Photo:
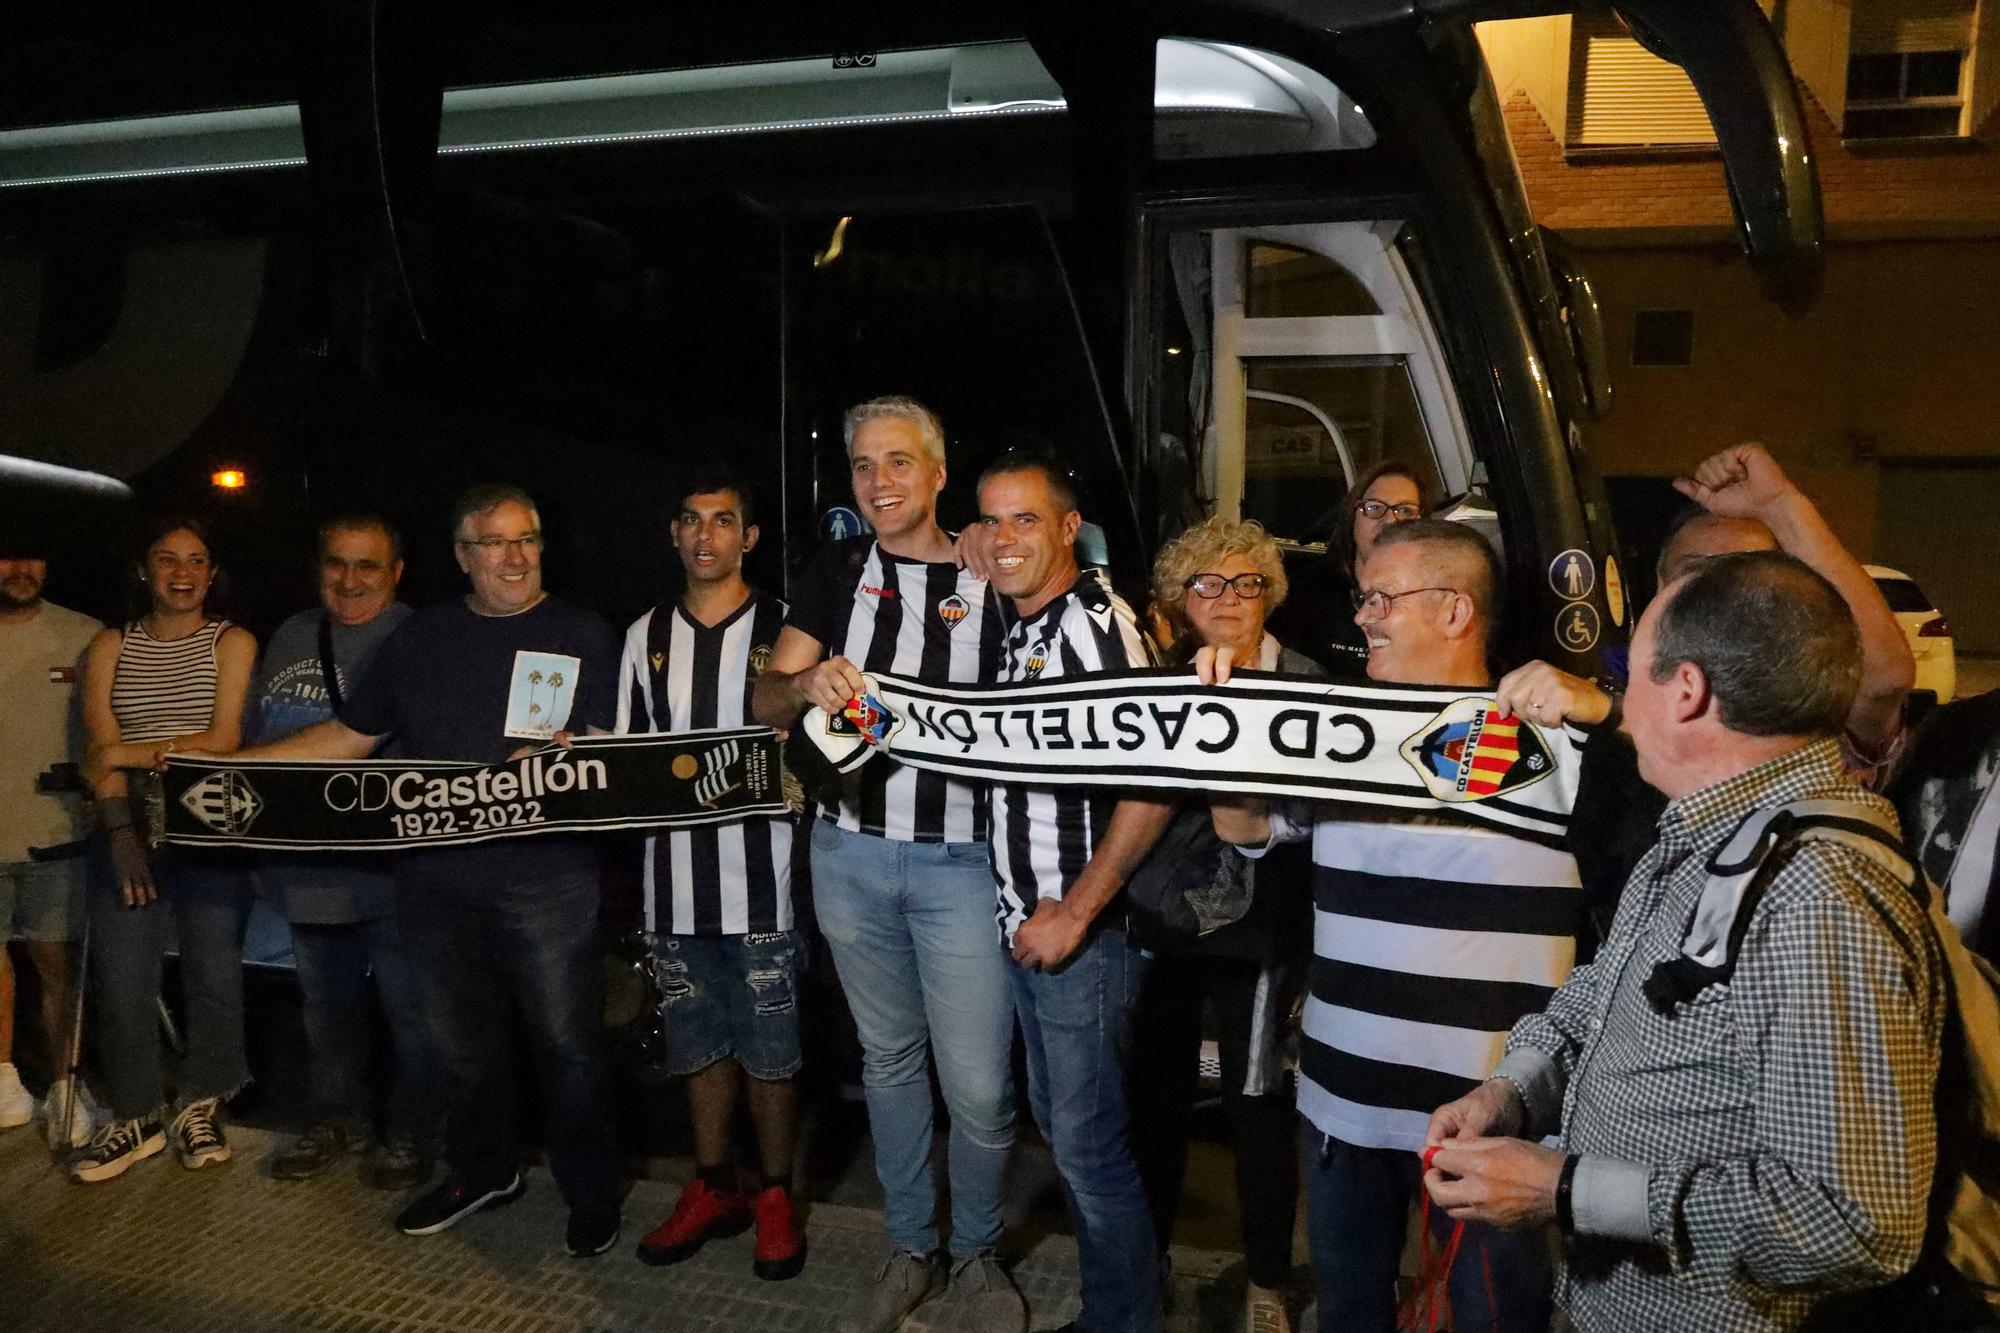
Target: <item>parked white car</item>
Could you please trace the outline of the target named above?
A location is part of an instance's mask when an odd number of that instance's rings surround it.
[[[1952,701],[1956,685],[1955,647],[1949,623],[1913,579],[1898,570],[1869,564],[1867,569],[1905,633],[1915,658],[1916,672],[1915,689],[1934,691],[1939,704]]]

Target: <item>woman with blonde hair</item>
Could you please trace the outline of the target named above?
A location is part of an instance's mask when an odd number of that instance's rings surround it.
[[[1311,938],[1306,863],[1298,848],[1279,848],[1254,864],[1215,838],[1207,806],[1197,800],[1185,808],[1129,888],[1135,931],[1143,927],[1156,956],[1141,998],[1134,1035],[1134,1140],[1154,1216],[1157,1242],[1164,1256],[1178,1211],[1198,1072],[1204,1006],[1213,1006],[1219,1039],[1224,1103],[1235,1152],[1238,1211],[1248,1274],[1245,1328],[1290,1331],[1288,1291],[1298,1182],[1294,1113],[1279,1043]],[[1184,660],[1201,646],[1233,646],[1241,660],[1265,670],[1312,677],[1324,675],[1310,660],[1283,647],[1265,628],[1266,617],[1288,594],[1285,571],[1275,542],[1258,523],[1212,518],[1191,528],[1160,552],[1153,571],[1154,604],[1176,632],[1170,660]]]

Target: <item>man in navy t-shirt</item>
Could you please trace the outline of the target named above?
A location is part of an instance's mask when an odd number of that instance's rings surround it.
[[[597,928],[600,855],[594,840],[578,835],[549,834],[398,854],[396,869],[401,927],[422,972],[446,1093],[446,1181],[405,1208],[396,1225],[408,1235],[433,1235],[482,1208],[510,1202],[522,1194],[513,1085],[516,1013],[541,1098],[551,1169],[570,1209],[567,1248],[576,1258],[601,1254],[616,1243],[619,1225],[618,1185],[600,1028],[602,971]],[[607,731],[613,720],[620,640],[604,618],[549,595],[541,585],[541,520],[531,497],[512,487],[486,486],[467,492],[455,507],[454,552],[472,587],[466,598],[423,609],[392,636],[340,716],[268,747],[240,752],[246,758],[361,758],[392,737],[397,754],[411,758],[501,763],[565,733]]]

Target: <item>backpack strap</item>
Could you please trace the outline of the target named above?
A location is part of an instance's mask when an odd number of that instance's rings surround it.
[[[1655,966],[1642,987],[1647,998],[1660,1013],[1692,999],[1709,985],[1725,983],[1731,978],[1743,939],[1770,882],[1798,842],[1808,839],[1839,842],[1871,858],[1920,896],[1928,892],[1895,827],[1871,806],[1847,799],[1798,800],[1748,813],[1708,863],[1708,879],[1690,917],[1679,954]]]
[[[325,689],[336,715],[344,708],[344,702],[334,650],[330,614],[323,611],[319,619],[317,630],[317,650]]]

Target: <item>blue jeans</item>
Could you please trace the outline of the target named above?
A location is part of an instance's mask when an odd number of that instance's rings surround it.
[[[1303,1132],[1311,1259],[1318,1287],[1318,1333],[1391,1333],[1395,1326],[1395,1291],[1410,1205],[1423,1200],[1421,1156],[1407,1151],[1358,1147],[1328,1136],[1307,1123]],[[1544,1236],[1538,1231],[1509,1231],[1469,1222],[1448,1280],[1454,1327],[1472,1333],[1545,1333],[1551,1321],[1553,1275]],[[1454,1224],[1440,1209],[1427,1211],[1435,1248],[1447,1243]]]
[[[1051,972],[1010,965],[1017,1011],[1023,1032],[1033,1114],[1052,1152],[1061,1178],[1078,1244],[1082,1299],[1079,1327],[1091,1333],[1151,1333],[1161,1327],[1158,1257],[1146,1195],[1130,1143],[1126,1079],[1134,1012],[1149,958],[1121,930],[1099,928],[1067,963]]]
[[[367,1075],[374,1022],[369,980],[388,1020],[392,1043],[393,1067],[385,1120],[389,1132],[411,1134],[427,1145],[436,1138],[440,1113],[436,1083],[436,1062],[415,965],[402,938],[395,914],[364,921],[339,924],[293,924],[292,940],[308,1041],[310,1084],[317,1114],[349,1126],[370,1126],[374,1117]]]
[[[949,1251],[955,1259],[990,1253],[1002,1233],[1004,1168],[1015,1136],[1011,1060],[1014,1017],[1008,989],[1009,962],[998,941],[989,853],[983,844],[916,844],[841,829],[817,819],[811,831],[814,905],[856,1024],[864,1055],[864,1084],[889,1237],[898,1247],[927,1256],[938,1249],[937,1200],[932,1168],[932,1059],[950,1116],[949,1171],[952,1217]]]
[[[161,1036],[157,1009],[169,932],[176,943],[185,1008],[186,1053],[178,1069],[178,1103],[231,1095],[249,1080],[244,1041],[242,940],[251,900],[247,878],[234,859],[172,849],[161,851],[154,868],[158,896],[144,907],[125,907],[99,840],[94,840],[88,889],[89,959],[94,1007],[86,1019],[95,1029],[101,1095],[116,1119],[148,1119],[164,1109]]]
[[[399,882],[399,921],[419,974],[421,991],[444,1084],[446,1160],[455,1178],[473,1187],[499,1188],[514,1177],[521,1155],[515,1078],[522,1059],[530,1063],[540,1097],[550,1170],[571,1209],[616,1209],[619,1177],[609,1106],[602,1024],[603,961],[598,929],[599,881],[594,869],[550,882],[525,885],[468,885],[411,879]]]

